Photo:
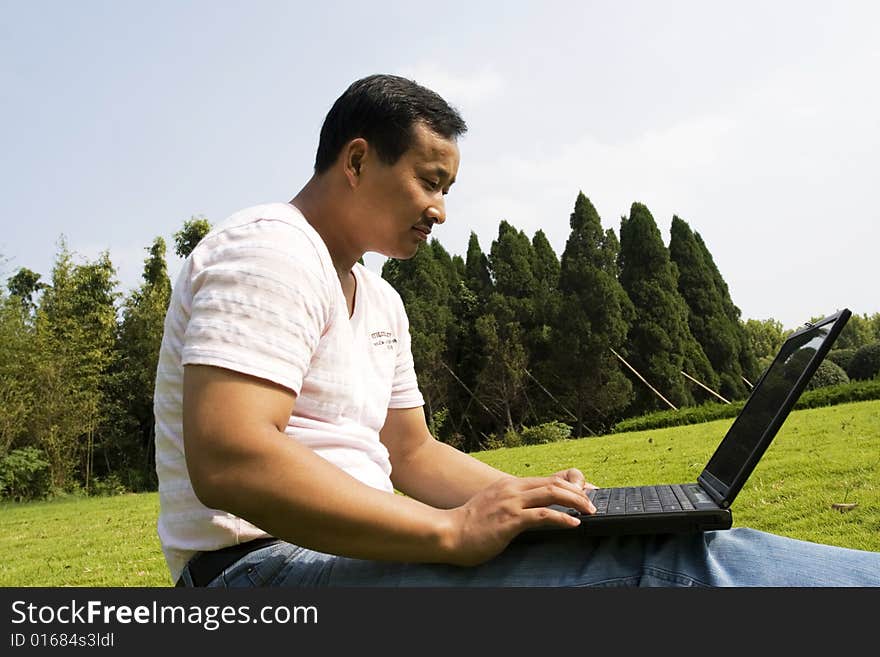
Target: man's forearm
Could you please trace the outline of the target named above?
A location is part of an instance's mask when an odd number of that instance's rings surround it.
[[[219,469],[199,495],[205,504],[242,517],[272,535],[292,543],[324,552],[365,559],[435,562],[449,561],[453,535],[447,513],[413,499],[385,492],[365,485],[302,445],[281,436],[280,450],[278,437],[269,437],[276,447],[265,451],[251,448],[230,461],[237,463],[234,469]]]
[[[392,480],[396,488],[405,494],[437,508],[453,508],[464,504],[475,494],[499,479],[510,475],[488,465],[471,456],[435,439],[427,439],[403,461],[395,464],[392,473]]]

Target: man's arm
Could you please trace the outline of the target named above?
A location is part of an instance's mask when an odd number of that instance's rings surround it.
[[[296,400],[293,392],[270,382],[220,368],[189,365],[184,368],[184,442],[187,464],[194,491],[204,505],[233,513],[281,539],[323,552],[368,559],[477,564],[499,553],[521,530],[538,525],[575,526],[578,521],[567,514],[545,508],[550,503],[588,510],[586,499],[576,486],[561,477],[524,479],[505,477],[472,496],[468,502],[451,510],[439,509],[410,497],[390,494],[365,485],[283,433]]]
[[[435,439],[428,429],[422,407],[406,409],[390,409],[381,433],[381,440],[389,451],[392,465],[392,481],[398,490],[427,504],[440,508],[453,508],[464,504],[470,500],[480,491],[503,478],[512,478],[512,475],[496,469],[471,456]],[[569,469],[555,474],[582,488],[595,488],[586,483],[582,474],[577,469]]]

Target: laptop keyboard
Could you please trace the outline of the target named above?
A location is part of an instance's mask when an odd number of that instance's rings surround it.
[[[653,486],[606,488],[601,488],[590,491],[589,497],[596,508],[596,515],[621,515],[641,513],[655,513],[687,511],[709,504],[714,505],[708,495],[696,485],[657,485]]]

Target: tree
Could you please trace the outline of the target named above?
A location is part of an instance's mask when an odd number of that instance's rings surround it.
[[[704,241],[697,231],[693,236],[702,252],[704,261],[711,271],[717,290],[720,294],[724,311],[735,330],[739,344],[739,358],[741,371],[747,376],[751,376],[754,380],[760,373],[756,358],[741,320],[741,311],[733,302],[729,292],[729,289]]]
[[[478,378],[479,388],[491,395],[489,405],[499,410],[508,430],[513,430],[520,424],[527,411],[526,381],[529,356],[526,346],[526,333],[537,324],[535,313],[535,300],[538,284],[531,266],[534,259],[532,244],[527,236],[502,219],[497,236],[490,247],[489,264],[494,286],[486,307],[486,313],[477,323],[477,332],[483,343],[487,363]]]
[[[434,428],[434,413],[447,406],[450,378],[444,365],[447,360],[447,340],[453,324],[453,317],[450,306],[450,274],[435,255],[435,250],[430,243],[419,247],[415,255],[407,260],[387,259],[383,266],[382,275],[401,295],[409,319],[414,363],[420,387],[426,403],[426,418],[430,426]]]
[[[715,375],[702,349],[693,337],[687,323],[687,305],[678,290],[678,269],[671,260],[655,222],[646,206],[633,202],[629,217],[621,218],[619,266],[620,281],[635,309],[634,319],[629,328],[626,350],[628,361],[640,374],[670,402],[678,407],[695,403],[694,393],[680,372],[685,371],[699,380],[713,382]],[[643,382],[636,381],[632,411],[643,412],[659,408],[664,404]]]
[[[750,348],[756,359],[756,370],[754,382],[770,364],[778,352],[787,335],[779,321],[770,318],[765,320],[748,319],[743,326],[744,332]]]
[[[619,245],[613,230],[603,231],[599,216],[589,199],[580,191],[570,218],[571,230],[562,255],[559,284],[561,307],[552,335],[556,396],[570,413],[574,414],[576,436],[580,436],[585,428],[592,432],[609,428],[631,401],[632,385],[619,367],[612,350],[621,349],[627,336],[629,320],[634,316],[634,308],[617,278],[616,256]]]
[[[155,237],[144,263],[141,286],[125,299],[117,336],[118,359],[111,376],[114,398],[120,401],[110,428],[114,438],[105,446],[107,460],[129,490],[140,490],[151,488],[155,483],[155,473],[152,462],[154,432],[153,395],[165,315],[171,295],[171,284],[167,273],[166,246],[163,237]]]
[[[870,317],[866,314],[860,315],[853,313],[842,330],[835,343],[835,348],[840,349],[850,348],[857,349],[880,339],[880,335],[875,335],[875,328]]]
[[[11,295],[19,299],[28,312],[32,312],[36,307],[34,296],[47,287],[46,284],[40,282],[41,275],[32,271],[28,268],[22,267],[17,271],[15,275],[8,279],[8,288]]]
[[[728,399],[741,398],[747,395],[740,359],[741,342],[738,334],[739,324],[727,315],[721,293],[716,286],[716,276],[704,257],[705,251],[697,241],[688,224],[677,216],[673,216],[669,249],[671,260],[677,265],[679,273],[678,288],[688,307],[688,325],[694,337],[702,347],[720,381],[720,394]]]
[[[94,455],[111,410],[112,401],[108,393],[108,374],[115,357],[114,348],[117,296],[115,270],[106,251],[96,261],[77,264],[62,237],[52,274],[52,285],[44,290],[35,318],[35,342],[39,356],[32,367],[33,403],[28,423],[33,433],[33,442],[47,454],[54,486],[62,490],[78,484],[89,490],[94,469]]]
[[[536,422],[546,422],[557,419],[560,412],[557,402],[550,398],[543,389],[545,381],[549,386],[553,373],[554,365],[552,361],[553,339],[552,333],[560,311],[559,277],[561,268],[559,259],[542,230],[537,230],[532,239],[532,259],[531,266],[534,278],[534,287],[531,319],[525,324],[525,346],[529,355],[529,398]]]
[[[182,258],[186,258],[210,230],[211,226],[207,219],[203,217],[191,217],[190,220],[185,221],[182,229],[174,234],[175,248],[175,253]]]

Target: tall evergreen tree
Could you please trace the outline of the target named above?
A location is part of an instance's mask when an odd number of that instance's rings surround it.
[[[477,322],[478,333],[483,341],[486,357],[486,365],[478,378],[479,389],[492,392],[491,402],[500,413],[506,426],[497,428],[511,430],[521,424],[529,410],[526,391],[529,356],[526,345],[526,332],[536,324],[535,311],[535,298],[538,288],[532,268],[534,258],[532,244],[526,235],[502,219],[499,226],[499,234],[490,247],[489,263],[494,287],[486,308],[486,314]]]
[[[710,269],[716,288],[720,294],[724,311],[733,326],[739,343],[739,360],[742,373],[746,376],[751,376],[753,381],[760,373],[755,353],[753,352],[741,318],[741,311],[733,302],[727,285],[699,232],[695,232],[694,237],[703,255],[704,261]]]
[[[560,411],[557,402],[547,395],[547,389],[554,370],[552,359],[552,329],[556,322],[560,309],[559,279],[560,273],[560,261],[543,231],[539,229],[532,238],[532,270],[535,281],[533,300],[532,318],[525,327],[525,344],[529,357],[529,396],[531,407],[535,414],[535,422],[545,422],[557,419]]]
[[[612,230],[603,232],[599,215],[587,197],[580,191],[569,219],[571,230],[562,256],[559,289],[561,296],[561,310],[553,331],[555,383],[556,396],[568,411],[574,414],[574,431],[579,437],[585,431],[594,433],[610,427],[631,401],[632,386],[618,365],[612,349],[621,349],[626,339],[629,321],[634,314],[633,306],[617,279],[616,259],[618,242]]]
[[[450,286],[449,273],[435,254],[435,250],[429,243],[419,247],[415,255],[407,260],[387,259],[383,266],[382,275],[400,294],[405,306],[409,320],[415,368],[426,404],[426,417],[430,426],[435,429],[434,414],[447,406],[450,381],[447,368],[447,339],[454,319],[450,306]]]
[[[464,280],[469,289],[476,294],[479,301],[485,304],[492,290],[492,283],[488,258],[481,249],[477,235],[472,231],[469,240],[465,263],[465,273]]]
[[[687,305],[678,291],[676,266],[671,260],[653,217],[644,204],[632,203],[630,216],[621,218],[619,265],[620,281],[635,309],[635,315],[628,332],[626,353],[630,364],[667,400],[678,407],[695,403],[694,392],[681,372],[685,371],[703,382],[716,383],[715,375],[704,352],[689,330]],[[635,397],[632,408],[636,413],[665,407],[664,403],[641,381],[634,381]]]
[[[741,344],[738,321],[732,321],[726,312],[721,294],[716,285],[716,277],[704,257],[705,251],[697,242],[689,224],[677,216],[673,216],[669,249],[671,260],[677,265],[679,273],[678,289],[688,306],[688,324],[693,335],[702,347],[720,381],[720,390],[714,389],[727,399],[742,398],[748,393],[743,379],[740,358]]]

